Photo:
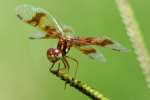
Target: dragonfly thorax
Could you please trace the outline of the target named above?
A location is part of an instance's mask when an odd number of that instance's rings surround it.
[[[69,40],[66,38],[60,38],[57,46],[58,49],[61,50],[63,56],[64,56],[69,52],[71,45],[71,40]]]
[[[47,56],[50,62],[55,62],[61,58],[62,57],[62,53],[59,49],[55,48],[49,48],[47,51]]]

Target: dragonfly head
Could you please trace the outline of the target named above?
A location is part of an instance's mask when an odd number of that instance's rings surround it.
[[[49,61],[53,63],[57,61],[62,57],[62,53],[59,49],[55,48],[49,48],[47,51],[47,56]]]

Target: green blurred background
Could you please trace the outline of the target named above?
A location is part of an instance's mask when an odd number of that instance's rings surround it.
[[[112,100],[150,100],[150,93],[146,86],[146,82],[144,81],[144,77],[139,65],[128,37],[124,26],[122,22],[116,5],[115,0],[0,0],[0,100],[90,100],[90,99],[72,88],[68,86],[66,90],[64,90],[64,82],[63,82],[51,74],[48,70],[51,64],[48,61],[46,57],[46,52],[49,47],[56,47],[56,40],[35,40],[33,41],[28,39],[28,33],[32,32],[35,29],[23,23],[16,18],[15,13],[15,9],[17,5],[25,4],[29,4],[46,9],[59,19],[63,23],[67,24],[73,27],[79,36],[102,36],[106,35],[120,42],[130,49],[130,52],[126,53],[120,53],[109,50],[110,49],[101,48],[101,50],[107,59],[107,63],[101,63],[92,60],[81,54],[77,50],[72,50],[70,53],[71,56],[79,59],[80,65],[78,72],[77,78],[87,83],[95,88],[104,94],[104,95]],[[150,14],[149,10],[150,8],[150,0],[130,0],[131,5],[135,13],[137,19],[139,23],[147,46],[150,52],[150,41],[149,37],[150,27],[150,20],[149,22]]]

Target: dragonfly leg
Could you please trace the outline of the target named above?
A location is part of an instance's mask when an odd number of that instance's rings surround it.
[[[65,56],[68,58],[72,60],[76,63],[76,69],[74,75],[75,79],[76,77],[79,65],[78,59],[77,61],[76,59],[69,56]]]
[[[62,61],[64,65],[64,69],[67,70],[68,74],[69,72],[70,66],[66,59],[64,59],[66,58],[62,59]]]
[[[49,69],[50,73],[51,72],[53,67],[54,67],[55,63],[53,63]]]
[[[65,71],[66,69],[69,74],[69,72],[70,66],[66,58],[63,58],[62,61],[64,65]],[[66,89],[67,83],[68,82],[65,82],[65,86],[64,89]]]
[[[58,69],[57,69],[59,72],[60,68],[60,61],[58,64]]]

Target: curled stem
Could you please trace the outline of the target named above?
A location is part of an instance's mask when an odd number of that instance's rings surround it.
[[[105,97],[100,93],[96,90],[84,83],[83,83],[80,81],[72,77],[68,74],[67,73],[63,73],[60,71],[56,70],[52,70],[51,73],[55,75],[60,78],[60,79],[64,81],[72,87],[73,87],[78,90],[82,93],[86,95],[93,100],[109,100],[109,99]]]

